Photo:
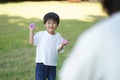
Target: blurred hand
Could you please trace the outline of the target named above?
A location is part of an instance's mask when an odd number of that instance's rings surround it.
[[[68,40],[64,39],[61,41],[62,46],[63,45],[64,46],[68,44]]]
[[[29,29],[32,30],[36,29],[35,28],[35,23],[30,23],[29,25]]]

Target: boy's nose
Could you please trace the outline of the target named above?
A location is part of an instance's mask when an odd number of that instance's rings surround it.
[[[53,24],[50,24],[50,27],[53,27]]]

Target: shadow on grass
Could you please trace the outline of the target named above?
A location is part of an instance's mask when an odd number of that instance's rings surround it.
[[[37,27],[36,28],[35,32],[39,31],[40,30],[45,30],[44,26],[42,22],[42,20],[34,18],[28,19],[21,17],[16,16],[0,15],[0,66],[0,76],[1,80],[34,80],[34,70],[35,66],[34,62],[35,56],[35,49],[30,47],[28,41],[29,33],[29,29],[28,27],[29,23],[34,22],[35,22]],[[73,47],[76,41],[78,36],[92,25],[98,21],[102,19],[100,18],[99,20],[98,17],[93,16],[91,16],[95,18],[95,21],[91,22],[87,22],[78,20],[61,20],[60,24],[57,30],[60,34],[61,33],[64,38],[68,39],[70,43],[69,44],[66,48],[64,54],[60,55],[60,60],[59,58],[57,70],[59,70],[69,52]]]
[[[36,24],[38,26],[38,24],[41,24],[41,20],[35,19],[36,18],[26,19],[22,17],[15,16],[1,15],[0,15],[0,45],[1,43],[0,47],[0,51],[1,49],[6,51],[6,50],[18,48],[23,47],[27,47],[25,46],[29,47],[28,42],[29,31],[29,27],[28,27],[31,22],[35,22]],[[37,32],[38,28],[38,27],[36,29]]]
[[[35,18],[28,19],[21,17],[16,16],[0,15],[0,45],[1,43],[0,47],[0,51],[2,49],[4,50],[17,48],[24,47],[28,46],[28,41],[29,31],[29,27],[28,27],[31,22],[35,22],[37,27],[36,28],[36,32],[40,30],[44,30],[46,28],[42,27],[44,26],[42,22],[42,20]],[[95,21],[91,22],[87,22],[78,20],[61,20],[60,24],[57,30],[59,32],[63,35],[63,37],[69,38],[68,39],[72,42],[74,42],[80,33],[84,31],[84,30],[88,28],[95,23],[100,20],[104,18],[103,16],[102,18],[99,16],[100,17],[96,16],[98,17],[94,16],[90,16],[95,18]]]

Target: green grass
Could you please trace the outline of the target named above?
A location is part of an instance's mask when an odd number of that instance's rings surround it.
[[[34,22],[36,23],[37,27],[35,32],[36,32],[40,30],[44,30],[45,28],[43,27],[42,20],[35,18],[26,18],[18,16],[10,16],[9,13],[7,14],[1,14],[0,17],[0,80],[34,80],[35,68],[35,47],[30,46],[28,41],[29,33],[29,29],[28,27],[29,23]],[[94,19],[94,21],[89,22],[83,21],[76,19],[61,19],[60,24],[57,30],[57,32],[61,33],[61,35],[65,38],[69,40],[69,44],[67,45],[63,54],[59,54],[59,58],[58,62],[57,71],[59,72],[60,69],[64,61],[69,54],[72,49],[74,46],[78,37],[82,33],[92,25],[98,21],[102,19],[103,18],[97,17],[93,17]],[[58,75],[57,73],[57,77],[58,79]],[[5,4],[6,6],[8,5],[6,4]],[[0,11],[1,13],[1,9]]]

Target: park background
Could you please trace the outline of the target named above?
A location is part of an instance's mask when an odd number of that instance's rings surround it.
[[[55,12],[59,15],[61,19],[57,32],[61,33],[61,35],[65,38],[69,40],[69,44],[66,47],[64,53],[60,54],[59,55],[58,63],[57,68],[57,80],[58,80],[58,76],[60,69],[62,66],[64,61],[69,55],[71,51],[74,47],[78,38],[78,36],[80,36],[88,29],[94,24],[106,18],[107,17],[105,13],[103,11],[101,6],[99,2],[93,1],[71,1],[22,1],[11,1],[7,1],[5,2],[1,2],[0,5],[0,80],[34,80],[35,74],[35,54],[36,48],[32,46],[29,45],[29,40],[28,42],[29,36],[29,27],[28,27],[31,22],[33,22],[36,24],[36,28],[35,32],[39,31],[40,30],[45,30],[42,20],[45,13],[46,14],[48,12]],[[73,66],[73,64],[70,65]],[[1,0],[3,1],[5,0]]]

